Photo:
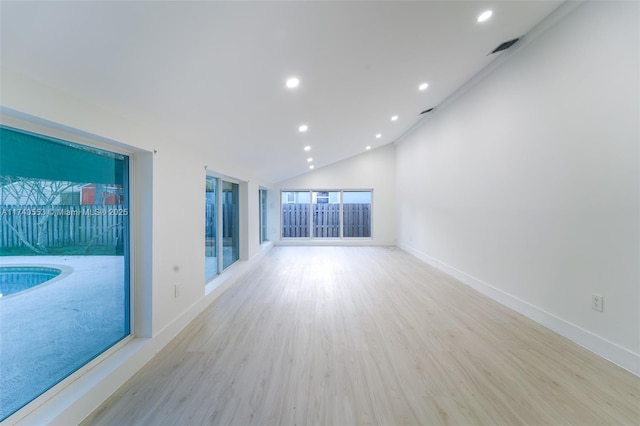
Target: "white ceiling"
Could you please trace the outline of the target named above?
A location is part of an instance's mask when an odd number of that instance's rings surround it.
[[[523,35],[560,5],[561,1],[543,1],[339,2],[1,2],[1,65],[133,119],[179,135],[208,151],[242,165],[260,178],[274,183],[308,171],[307,157],[311,155],[317,168],[363,152],[367,144],[375,147],[394,142],[418,120],[420,111],[438,105],[498,55],[486,55],[502,42]],[[295,75],[302,81],[297,90],[285,89],[285,78]],[[475,22],[478,15],[487,8],[495,12],[486,23]],[[421,82],[429,82],[429,88],[422,93],[416,89]],[[310,128],[304,135],[296,130],[302,122]],[[312,145],[311,153],[303,152],[304,145]],[[389,118],[397,113],[399,119],[392,123]]]

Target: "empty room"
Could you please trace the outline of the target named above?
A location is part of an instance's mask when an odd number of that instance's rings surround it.
[[[5,425],[566,425],[640,425],[640,1],[10,1],[0,0],[0,424]]]

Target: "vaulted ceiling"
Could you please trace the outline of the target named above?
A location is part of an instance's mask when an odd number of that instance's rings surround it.
[[[205,152],[223,156],[253,172],[257,177],[273,183],[307,172],[311,164],[318,168],[395,141],[419,120],[421,111],[436,106],[501,54],[487,55],[501,43],[525,34],[560,5],[561,1],[297,2],[13,2],[1,1],[1,65],[5,69],[20,73],[134,120],[179,134]],[[301,81],[296,89],[288,89],[284,82],[293,75]],[[493,10],[491,18],[481,24],[476,18],[485,10]],[[417,90],[421,83],[429,83],[427,90]],[[304,134],[298,130],[303,123],[309,127]]]

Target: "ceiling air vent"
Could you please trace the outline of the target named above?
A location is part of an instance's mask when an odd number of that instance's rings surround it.
[[[421,112],[420,115],[422,115],[430,112],[434,110],[433,106],[432,108],[430,108]]]
[[[488,54],[493,54],[498,52],[503,51],[509,48],[519,41],[519,38],[516,38],[509,41],[504,42],[501,44],[491,52]]]

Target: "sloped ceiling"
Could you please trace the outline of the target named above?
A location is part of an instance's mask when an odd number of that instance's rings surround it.
[[[420,118],[419,112],[439,104],[497,56],[487,54],[503,42],[526,33],[560,5],[560,1],[333,2],[2,2],[1,7],[1,67],[20,73],[135,120],[183,135],[204,152],[223,156],[253,172],[257,177],[274,183],[309,171],[309,164],[321,167],[382,145],[394,142]],[[292,75],[301,79],[297,90],[286,89],[285,80]],[[494,15],[485,23],[477,23],[477,15],[490,8]],[[427,81],[429,88],[420,92],[417,85]],[[310,128],[303,134],[297,130],[302,123]]]

